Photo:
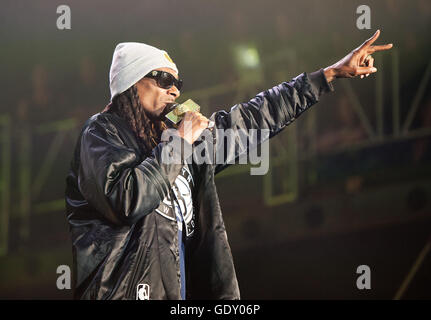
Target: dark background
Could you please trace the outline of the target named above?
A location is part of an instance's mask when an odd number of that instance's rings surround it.
[[[108,74],[114,48],[118,42],[133,41],[143,42],[166,50],[177,65],[185,84],[180,102],[190,97],[200,104],[205,115],[250,99],[257,93],[304,72],[312,72],[335,62],[368,38],[379,28],[382,32],[377,44],[394,43],[392,51],[374,54],[379,72],[365,79],[335,80],[335,90],[270,142],[271,158],[270,170],[266,176],[251,176],[247,164],[231,167],[217,176],[216,181],[243,299],[431,299],[431,271],[430,235],[431,217],[431,190],[430,139],[431,129],[430,58],[431,2],[427,0],[401,1],[311,1],[252,0],[242,1],[80,1],[3,1],[0,13],[1,64],[0,143],[0,299],[71,299],[71,290],[57,290],[57,266],[71,264],[71,244],[64,209],[65,179],[78,133],[86,119],[103,109],[110,100]],[[371,7],[371,30],[358,30],[356,8],[363,3]],[[57,30],[57,6],[67,4],[71,10],[71,30]],[[365,264],[371,269],[371,290],[358,290],[356,268]]]

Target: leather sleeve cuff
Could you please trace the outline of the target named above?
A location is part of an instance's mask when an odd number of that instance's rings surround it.
[[[309,80],[310,78],[310,83],[317,88],[320,96],[323,93],[333,92],[334,90],[332,83],[329,83],[325,77],[323,68],[319,70],[308,74]]]

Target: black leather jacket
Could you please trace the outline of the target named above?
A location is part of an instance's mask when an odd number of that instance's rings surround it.
[[[162,164],[161,153],[167,142],[161,142],[152,152],[151,156],[144,157],[135,137],[124,120],[112,113],[100,113],[93,116],[86,122],[78,139],[70,171],[66,180],[66,198],[67,216],[72,240],[74,297],[82,299],[136,299],[136,285],[143,282],[150,285],[150,299],[180,299],[180,282],[178,236],[177,222],[158,214],[155,210],[168,193],[183,164]],[[213,175],[223,170],[228,164],[192,164],[188,166],[195,182],[192,196],[194,211],[196,215],[196,229],[191,242],[187,244],[186,257],[187,274],[186,279],[187,299],[240,299],[240,294],[231,252],[226,233]],[[285,82],[261,93],[248,102],[236,105],[229,112],[221,111],[215,113],[209,118],[215,121],[216,128],[237,130],[258,129],[269,129],[271,138],[293,121],[303,112],[318,101],[320,94],[333,90],[321,70],[310,74],[303,73],[289,82]],[[205,143],[217,142],[217,130],[213,130],[214,140]],[[239,156],[235,154],[228,158]]]

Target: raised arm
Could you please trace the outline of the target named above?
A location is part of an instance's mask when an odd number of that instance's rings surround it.
[[[284,82],[272,88],[258,94],[248,102],[238,104],[232,107],[229,113],[223,110],[215,113],[209,118],[215,122],[216,129],[214,132],[216,144],[215,151],[218,156],[223,155],[223,161],[217,161],[215,168],[215,173],[219,172],[225,168],[237,158],[245,152],[247,152],[243,145],[238,144],[245,135],[249,135],[252,129],[259,130],[264,130],[262,134],[264,139],[258,141],[260,143],[274,136],[295,120],[306,110],[319,101],[320,97],[323,93],[333,91],[332,85],[327,82],[323,69],[310,74],[304,73],[291,80],[290,82]],[[236,145],[227,149],[222,137],[224,130],[230,130]]]

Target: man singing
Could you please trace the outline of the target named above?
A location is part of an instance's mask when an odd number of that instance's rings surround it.
[[[192,150],[198,142],[209,145],[219,143],[218,134],[224,130],[231,130],[235,135],[252,130],[267,130],[269,139],[277,134],[319,100],[322,94],[333,91],[331,82],[337,78],[364,77],[377,71],[371,54],[378,51],[390,49],[392,45],[373,45],[381,32],[377,31],[372,37],[335,64],[312,73],[303,73],[289,82],[285,82],[258,94],[248,102],[235,105],[229,112],[217,111],[208,119],[197,111],[188,111],[176,128],[176,135],[181,143],[173,144],[162,137],[169,124],[165,117],[166,112],[179,96],[183,81],[179,79],[177,66],[165,51],[140,43],[119,43],[115,49],[110,72],[111,101],[103,111],[93,116],[85,123],[77,142],[70,170],[66,180],[66,206],[73,246],[74,278],[74,297],[80,299],[240,299],[240,292],[213,176],[229,165],[227,159],[238,159],[240,148],[229,148],[221,163],[196,163],[186,150]],[[168,163],[162,158],[168,149],[182,161]],[[198,139],[205,134],[213,139]],[[214,128],[208,128],[210,121]]]

